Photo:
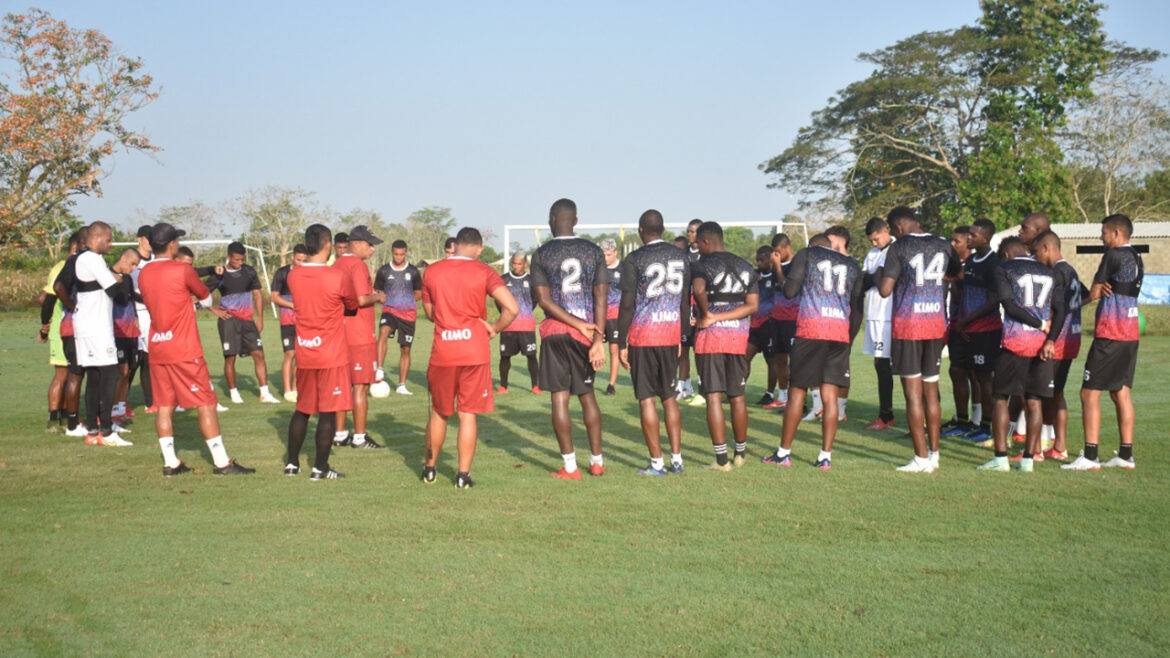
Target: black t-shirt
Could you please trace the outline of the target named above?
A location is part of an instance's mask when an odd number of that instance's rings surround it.
[[[627,342],[633,347],[679,346],[684,322],[689,325],[689,296],[690,273],[688,259],[682,250],[660,239],[647,244],[628,255],[620,265],[622,272],[619,286],[622,309],[633,308],[619,315],[619,345]]]
[[[594,286],[608,285],[608,276],[602,251],[595,243],[575,236],[558,236],[543,244],[533,255],[531,263],[531,286],[536,287],[548,287],[550,301],[563,309],[568,313],[596,325],[600,322],[603,331],[604,318],[595,318]],[[586,337],[554,318],[547,317],[541,322],[540,331],[542,338],[557,334],[569,334],[581,343],[590,344],[592,337]]]

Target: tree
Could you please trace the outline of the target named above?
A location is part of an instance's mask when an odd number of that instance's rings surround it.
[[[314,222],[330,225],[333,219],[333,213],[317,204],[313,199],[313,193],[298,189],[270,186],[266,188],[251,190],[237,201],[236,214],[247,229],[242,238],[245,243],[264,249],[266,258],[274,264],[283,265],[291,254],[294,245],[302,241],[305,229]]]
[[[127,116],[156,99],[159,93],[151,76],[143,72],[143,60],[119,55],[111,41],[98,31],[73,29],[44,10],[33,9],[24,14],[8,13],[0,23],[0,60],[8,62],[0,70],[0,242],[10,233],[31,227],[49,216],[56,205],[69,204],[71,195],[101,194],[102,163],[118,149],[150,153],[159,150],[145,135],[126,126]]]
[[[453,217],[450,208],[431,206],[416,211],[409,215],[404,222],[390,225],[390,233],[407,241],[414,258],[422,259],[428,262],[434,262],[445,257],[444,243],[451,235],[457,220]]]

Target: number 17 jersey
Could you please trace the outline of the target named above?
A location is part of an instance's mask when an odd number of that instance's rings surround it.
[[[958,275],[959,261],[948,240],[929,234],[909,234],[900,238],[889,246],[882,278],[894,278],[892,322],[892,338],[900,340],[935,340],[945,337],[947,321],[944,302],[946,290],[944,278]]]
[[[531,287],[548,287],[550,292],[550,300],[570,314],[590,323],[595,323],[594,312],[595,304],[593,286],[608,284],[608,276],[602,251],[597,245],[587,240],[572,235],[555,237],[540,247],[533,255],[531,265]],[[592,340],[561,322],[547,316],[540,324],[540,333],[542,338],[565,333],[585,345],[592,345]]]

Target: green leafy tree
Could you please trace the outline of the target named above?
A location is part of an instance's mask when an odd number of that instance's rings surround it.
[[[403,222],[390,225],[390,233],[407,241],[412,253],[412,262],[421,259],[431,263],[444,258],[444,243],[448,237],[453,237],[453,232],[457,221],[450,208],[431,206],[413,212]]]
[[[241,223],[247,227],[241,238],[247,244],[263,249],[269,264],[279,266],[286,264],[295,244],[302,242],[305,229],[311,224],[318,223],[332,226],[334,217],[332,212],[316,203],[311,192],[297,188],[269,187],[251,190],[236,202],[236,212]]]

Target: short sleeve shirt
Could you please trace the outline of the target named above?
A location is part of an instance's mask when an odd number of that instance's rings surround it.
[[[210,296],[209,290],[191,265],[157,257],[143,267],[139,275],[139,288],[145,305],[151,316],[151,323],[148,337],[151,364],[169,364],[190,362],[203,357],[202,345],[198,331],[192,297],[202,300]]]
[[[515,320],[504,330],[510,332],[531,332],[535,331],[534,305],[532,300],[530,275],[526,273],[520,276],[516,276],[509,272],[503,276],[504,284],[512,294],[517,304],[519,310]]]
[[[402,269],[396,269],[393,265],[388,263],[378,269],[373,287],[384,292],[386,299],[382,306],[382,311],[409,322],[415,322],[417,318],[417,303],[413,293],[422,289],[422,278],[420,272],[415,266],[408,263],[404,265]]]
[[[549,287],[550,300],[568,313],[589,323],[594,323],[594,286],[608,284],[608,278],[602,251],[596,244],[575,236],[558,236],[543,244],[533,255],[531,266],[531,282],[533,287]],[[547,317],[541,322],[540,331],[542,338],[560,334],[568,334],[582,344],[590,345],[592,340],[554,318]]]
[[[271,292],[283,300],[292,303],[292,298],[288,283],[288,278],[291,269],[291,265],[284,265],[275,272],[272,282],[271,288]],[[283,307],[278,307],[279,322],[281,326],[292,326],[296,323],[295,309]]]
[[[218,281],[216,288],[221,293],[220,308],[225,310],[233,317],[246,321],[254,321],[254,303],[252,291],[262,290],[259,278],[254,268],[245,264],[236,270],[224,269],[223,274],[217,277]]]
[[[850,342],[850,325],[853,301],[861,295],[861,269],[852,259],[828,248],[817,246],[801,250],[793,260],[790,276],[802,280],[797,323],[796,337],[846,343]]]
[[[713,252],[702,257],[692,270],[692,279],[704,279],[709,311],[715,313],[730,311],[744,304],[749,293],[757,293],[758,273],[746,260],[728,252]],[[719,353],[742,354],[746,352],[749,324],[748,317],[735,320],[726,320],[696,331],[695,342],[695,354]]]
[[[1074,359],[1079,355],[1082,339],[1082,315],[1081,308],[1083,303],[1085,291],[1074,268],[1066,261],[1062,259],[1055,264],[1054,269],[1057,282],[1064,290],[1066,315],[1064,324],[1055,344],[1055,351],[1054,358],[1058,360]]]
[[[295,355],[298,369],[327,369],[349,365],[348,341],[346,336],[345,315],[347,308],[356,308],[358,302],[351,278],[341,269],[317,263],[306,263],[291,270],[288,275],[288,287],[297,310]]]
[[[354,313],[347,312],[345,319],[346,334],[349,345],[363,345],[377,342],[375,331],[375,318],[376,314],[373,305],[360,308]],[[337,258],[332,266],[350,277],[351,284],[355,294],[359,297],[373,294],[373,286],[368,267],[364,261],[351,254],[344,254]]]
[[[79,338],[102,337],[113,337],[113,301],[105,289],[118,284],[117,280],[106,264],[102,256],[92,251],[86,251],[79,255],[75,265],[77,282],[76,305],[74,316],[74,335]]]
[[[1055,274],[1053,270],[1029,257],[1018,257],[1001,263],[997,269],[999,295],[1003,299],[1009,299],[1031,316],[1041,325],[1052,320],[1051,303],[1054,295],[1063,295],[1063,291],[1056,284]],[[1041,329],[1026,324],[1006,314],[1003,325],[1002,347],[1018,356],[1037,357],[1047,337]]]
[[[490,364],[491,352],[487,330],[482,321],[486,319],[486,297],[505,284],[499,274],[484,263],[464,257],[454,256],[428,266],[423,278],[422,300],[432,305],[434,329],[430,366],[452,366]]]
[[[676,346],[680,344],[682,331],[681,318],[685,296],[689,304],[689,260],[683,251],[671,244],[658,240],[645,245],[628,255],[622,262],[619,295],[629,291],[635,295],[635,304],[626,339],[630,347]]]
[[[996,294],[995,268],[999,265],[998,255],[990,250],[982,256],[973,252],[962,264],[962,278],[960,279],[961,313],[963,317],[967,317],[994,298]],[[966,332],[977,333],[999,331],[1004,327],[997,309],[978,318],[967,325]]]
[[[896,281],[893,292],[892,338],[900,340],[935,340],[945,337],[947,325],[945,302],[946,285],[945,277],[958,275],[960,264],[949,241],[931,234],[910,234],[900,238],[889,247],[883,272],[883,278],[892,278]]]
[[[607,294],[606,320],[616,319],[619,314],[621,295],[620,283],[622,275],[622,268],[620,262],[612,267],[606,267],[609,283]]]
[[[1113,289],[1112,295],[1100,299],[1096,312],[1095,337],[1121,341],[1137,341],[1140,337],[1137,299],[1142,283],[1144,270],[1141,257],[1130,245],[1107,249],[1093,280],[1094,284],[1109,283]]]

